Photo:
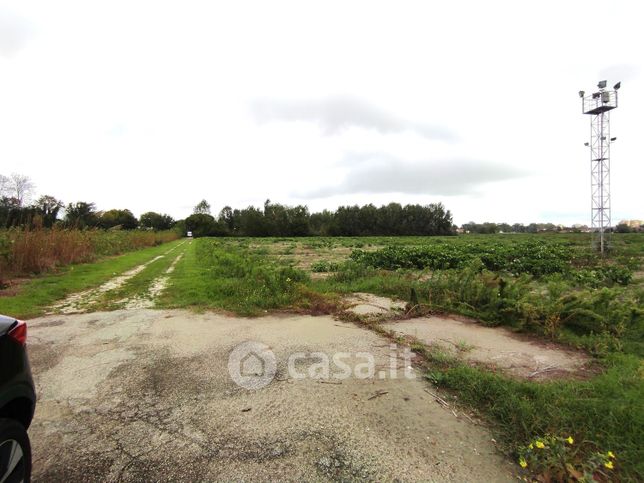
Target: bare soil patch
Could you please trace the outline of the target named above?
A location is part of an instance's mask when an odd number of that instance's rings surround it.
[[[341,246],[325,247],[309,247],[299,242],[278,242],[270,244],[250,245],[254,249],[266,249],[270,256],[278,260],[288,259],[293,260],[295,267],[309,272],[315,263],[322,261],[333,262],[342,262],[346,260],[353,248]]]
[[[30,280],[29,278],[17,278],[13,279],[4,280],[0,279],[0,297],[5,297],[17,295],[21,291],[21,286]]]
[[[387,297],[378,296],[367,293],[355,293],[350,296],[343,299],[343,301],[347,306],[346,311],[357,315],[370,316],[378,316],[399,314],[406,308],[406,302],[399,301],[395,301]]]
[[[402,335],[411,336],[429,345],[440,346],[470,362],[498,368],[511,375],[534,380],[587,375],[590,358],[582,352],[569,349],[553,343],[549,343],[517,334],[503,327],[486,327],[475,321],[464,318],[432,316],[382,324],[384,327]]]

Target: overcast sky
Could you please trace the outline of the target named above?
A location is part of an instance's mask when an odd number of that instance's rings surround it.
[[[589,134],[589,116],[582,116],[578,90],[592,91],[598,80],[621,81],[620,107],[612,113],[612,175],[613,219],[644,218],[642,135],[641,117],[644,110],[644,33],[640,2],[572,1],[507,2],[305,1],[214,2],[210,1],[0,1],[0,174],[23,173],[34,179],[38,194],[51,194],[65,201],[94,201],[99,209],[130,208],[136,215],[153,209],[182,219],[202,197],[217,211],[227,204],[236,207],[263,204],[265,199],[288,204],[306,204],[314,211],[345,204],[426,203],[442,201],[460,224],[468,221],[590,223],[590,155],[583,145]]]

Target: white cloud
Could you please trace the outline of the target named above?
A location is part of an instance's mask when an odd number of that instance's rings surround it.
[[[644,40],[637,3],[588,1],[526,3],[505,1],[422,2],[258,1],[221,2],[111,1],[3,1],[14,20],[0,24],[0,173],[20,172],[32,176],[41,194],[52,194],[66,201],[95,201],[99,208],[128,207],[138,214],[150,210],[166,211],[176,217],[186,216],[197,201],[206,197],[216,211],[226,204],[239,206],[271,200],[287,203],[307,202],[314,210],[346,203],[427,202],[444,201],[458,223],[474,220],[559,221],[587,222],[590,193],[587,141],[589,119],[581,115],[577,90],[589,90],[604,76],[612,84],[621,79],[620,107],[612,113],[611,128],[618,141],[612,148],[613,219],[643,218],[640,186],[644,173],[640,152],[640,114],[644,108],[644,90],[636,89],[644,64],[640,50]],[[359,166],[342,164],[351,153],[388,153]],[[589,46],[589,31],[602,26],[607,42]],[[328,198],[301,198],[325,190]],[[255,115],[247,108],[255,102]]]
[[[27,43],[33,32],[33,28],[25,18],[18,15],[11,11],[0,6],[0,56],[11,57],[21,50]]]
[[[346,156],[341,166],[348,168],[342,182],[329,186],[322,186],[307,193],[300,193],[299,196],[306,198],[322,198],[338,194],[369,193],[387,193],[391,194],[404,193],[416,195],[443,196],[450,196],[474,194],[480,194],[486,185],[493,182],[512,180],[526,176],[525,170],[492,162],[468,159],[434,159],[414,161],[403,160],[384,153],[353,153]]]
[[[454,140],[455,136],[449,129],[443,126],[405,120],[368,103],[349,96],[337,96],[321,99],[297,100],[284,100],[270,99],[256,100],[251,104],[252,113],[259,122],[282,121],[311,121],[319,124],[325,134],[337,134],[351,127],[357,127],[374,130],[382,134],[390,134],[410,131],[429,139],[438,139],[448,141]]]

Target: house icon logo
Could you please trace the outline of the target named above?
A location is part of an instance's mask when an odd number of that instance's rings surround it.
[[[241,387],[251,390],[255,390],[260,389],[268,385],[274,379],[276,372],[276,359],[274,354],[267,345],[259,342],[251,341],[247,341],[235,347],[231,352],[228,363],[229,374],[234,382]]]

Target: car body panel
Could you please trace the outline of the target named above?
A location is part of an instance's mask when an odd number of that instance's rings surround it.
[[[26,347],[15,340],[9,335],[9,331],[17,324],[17,320],[4,316],[0,316],[0,416],[6,415],[2,413],[12,404],[19,403],[20,422],[27,427],[31,423],[36,401],[36,396]],[[12,407],[12,414],[17,409]]]

